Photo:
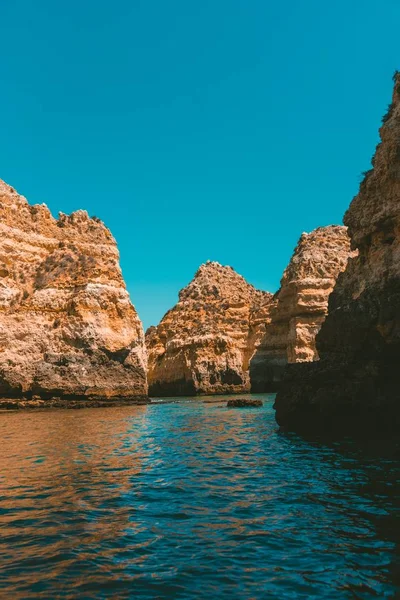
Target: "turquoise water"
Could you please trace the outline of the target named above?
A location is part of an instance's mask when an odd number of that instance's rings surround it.
[[[123,407],[69,411],[6,413],[0,414],[0,597],[16,599],[95,598],[164,598],[295,599],[394,598],[400,592],[399,547],[400,467],[392,448],[356,445],[348,441],[327,446],[278,433],[272,410],[273,396],[265,396],[263,409],[227,409],[223,403],[210,404],[190,399],[161,406]]]

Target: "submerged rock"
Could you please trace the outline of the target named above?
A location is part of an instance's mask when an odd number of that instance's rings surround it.
[[[283,386],[276,399],[276,417],[279,424],[291,429],[329,430],[335,432],[344,429],[354,433],[370,430],[398,431],[400,424],[400,303],[400,76],[396,73],[392,103],[380,129],[381,142],[372,161],[373,169],[366,173],[358,194],[353,200],[344,218],[350,236],[353,249],[358,249],[358,255],[350,259],[345,272],[341,274],[329,299],[329,313],[317,338],[317,347],[321,361],[306,365],[291,365],[287,370]]]
[[[259,399],[237,398],[233,399],[229,399],[227,403],[227,407],[242,408],[247,408],[258,407],[263,406],[263,402]]]
[[[4,398],[22,398],[28,394],[32,405],[53,397],[70,398],[135,398],[147,395],[146,368],[146,356],[142,326],[126,290],[119,265],[119,256],[115,241],[110,232],[98,218],[90,218],[85,211],[79,210],[67,216],[61,213],[57,221],[45,205],[31,205],[11,187],[0,180],[0,395]]]
[[[149,356],[148,367],[149,392],[151,396],[165,396],[207,394],[241,393],[250,391],[249,361],[254,351],[256,340],[256,334],[249,340],[249,331],[254,322],[254,327],[259,311],[267,308],[273,300],[273,295],[256,289],[230,267],[223,266],[216,262],[208,262],[199,268],[193,280],[180,292],[178,303],[166,314],[157,327],[150,328],[146,333],[146,342]]]
[[[275,302],[269,303],[264,322],[263,336],[255,344],[256,348],[250,364],[251,391],[256,392],[277,391],[285,368],[288,363],[305,362],[317,360],[318,356],[315,340],[328,311],[328,299],[338,276],[345,269],[350,253],[350,240],[347,233],[347,228],[342,226],[328,226],[318,228],[310,233],[302,234],[290,262],[283,275],[280,288],[275,297]]]

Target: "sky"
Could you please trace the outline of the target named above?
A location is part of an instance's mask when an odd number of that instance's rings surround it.
[[[52,0],[0,0],[1,35],[0,40],[0,176],[33,203],[46,203],[54,215],[82,208],[104,220],[118,242],[123,272],[131,298],[146,328],[159,322],[166,311],[176,303],[178,291],[190,281],[200,264],[210,259],[231,266],[258,288],[275,291],[301,233],[319,226],[339,223],[358,187],[362,172],[368,169],[377,142],[379,123],[390,101],[393,71],[400,68],[399,44],[400,4],[397,0],[275,0],[95,0],[59,2]]]

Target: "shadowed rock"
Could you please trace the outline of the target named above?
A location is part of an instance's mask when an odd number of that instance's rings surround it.
[[[259,399],[237,398],[233,399],[229,399],[227,403],[227,407],[236,408],[247,408],[258,407],[263,406],[263,402]]]
[[[366,173],[358,194],[353,200],[344,218],[351,240],[352,248],[358,250],[358,255],[350,259],[345,272],[340,275],[329,299],[329,313],[317,338],[317,347],[321,361],[307,365],[292,365],[288,367],[284,382],[275,402],[276,417],[279,424],[293,430],[327,430],[333,433],[344,430],[354,433],[377,431],[398,433],[400,425],[400,156],[400,77],[396,72],[392,102],[380,128],[381,141],[372,160],[373,168]]]
[[[350,254],[350,242],[346,227],[340,226],[319,227],[310,233],[302,234],[290,262],[283,275],[280,289],[275,296],[274,302],[270,302],[264,314],[264,323],[259,328],[264,332],[255,345],[255,352],[250,362],[251,391],[258,393],[278,390],[287,363],[307,362],[317,360],[318,356],[315,340],[328,311],[328,299],[338,276],[345,268]]]

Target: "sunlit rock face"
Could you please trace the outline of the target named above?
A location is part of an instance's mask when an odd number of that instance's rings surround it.
[[[302,235],[281,281],[281,288],[275,295],[255,289],[231,268],[212,261],[202,265],[189,285],[180,292],[178,304],[168,312],[157,327],[150,328],[146,334],[149,362],[148,378],[150,395],[162,396],[276,391],[287,363],[316,360],[318,356],[315,345],[315,338],[327,313],[328,298],[339,273],[345,268],[350,251],[350,243],[345,226],[320,227],[309,234]]]
[[[31,205],[11,187],[0,180],[0,396],[14,397],[36,395],[42,397],[59,396],[63,397],[76,396],[112,398],[120,397],[127,398],[147,395],[146,356],[142,326],[126,290],[119,265],[119,256],[115,241],[109,231],[99,219],[89,217],[85,211],[78,211],[69,215],[60,214],[57,221],[45,205]]]
[[[328,429],[334,432],[344,429],[359,433],[366,429],[397,430],[400,424],[400,216],[400,78],[396,73],[392,103],[380,129],[381,142],[378,146],[373,161],[373,168],[366,175],[344,218],[353,246],[359,254],[350,260],[345,271],[339,278],[329,301],[329,314],[317,338],[317,347],[321,360],[313,365],[296,365],[288,368],[283,386],[276,400],[276,415],[278,423],[292,429]]]
[[[179,293],[179,301],[164,317],[158,326],[150,328],[146,334],[149,362],[148,378],[150,395],[160,396],[233,393],[250,392],[249,362],[259,338],[257,319],[260,311],[274,300],[271,294],[256,289],[248,283],[230,267],[223,266],[216,262],[208,262],[200,267],[192,281]]]
[[[250,362],[250,374],[253,392],[274,391],[278,389],[286,364],[318,360],[315,338],[326,316],[328,308],[328,299],[338,276],[345,269],[350,253],[350,242],[346,227],[340,226],[319,227],[310,233],[303,233],[288,266],[283,275],[280,289],[275,296],[275,301],[268,306],[268,313],[265,317],[264,333]]]

